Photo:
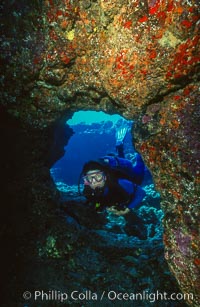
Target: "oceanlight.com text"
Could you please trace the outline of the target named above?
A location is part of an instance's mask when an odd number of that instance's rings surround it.
[[[111,301],[148,301],[152,303],[156,301],[193,301],[193,293],[187,293],[186,294],[180,293],[172,293],[168,294],[167,292],[161,292],[157,290],[156,292],[151,292],[143,291],[138,293],[118,292],[113,290],[107,291],[102,291],[101,293],[97,292],[93,292],[89,290],[80,292],[76,290],[69,292],[68,291],[64,292],[56,290],[45,291],[41,290],[37,290],[33,292],[27,291],[23,292],[23,297],[26,301],[31,299],[35,301],[52,301],[65,302],[69,300],[72,301],[101,301],[104,299]]]

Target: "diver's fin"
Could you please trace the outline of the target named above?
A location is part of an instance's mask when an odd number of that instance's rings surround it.
[[[125,126],[118,128],[120,129],[117,129],[115,137],[116,137],[116,144],[117,146],[121,144],[122,144],[128,130],[128,126],[127,125],[123,125]]]

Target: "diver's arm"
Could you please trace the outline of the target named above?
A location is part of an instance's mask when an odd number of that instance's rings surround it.
[[[128,206],[129,210],[130,209],[137,207],[142,201],[146,195],[146,193],[140,186],[136,186],[136,191],[135,189],[134,195],[131,201]]]
[[[126,191],[128,199],[130,196],[130,203],[128,200],[126,204],[120,204],[116,206],[113,206],[109,208],[107,208],[108,211],[113,213],[119,216],[123,216],[129,213],[130,212],[130,208],[129,206],[132,202],[132,196],[134,193],[136,185],[132,182],[128,180],[124,179],[119,179],[118,183],[122,189]]]
[[[119,183],[123,188],[131,197],[129,204],[126,206],[130,209],[137,207],[142,201],[146,195],[146,193],[141,187],[134,183],[128,180],[122,179],[121,180],[120,178]]]

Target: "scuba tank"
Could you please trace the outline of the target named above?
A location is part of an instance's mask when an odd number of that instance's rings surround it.
[[[141,184],[144,177],[145,169],[145,165],[140,155],[136,153],[136,162],[134,166],[131,161],[127,159],[114,156],[105,156],[99,159],[100,164],[109,167],[111,171],[116,177],[129,180],[139,185]]]

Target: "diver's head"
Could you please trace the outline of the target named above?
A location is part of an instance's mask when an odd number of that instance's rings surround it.
[[[100,160],[92,160],[84,164],[81,174],[82,180],[83,178],[85,188],[87,187],[93,190],[97,190],[95,192],[99,189],[100,189],[104,188],[107,182],[108,177],[108,169],[106,164]]]
[[[102,170],[98,169],[95,169],[87,171],[83,177],[84,183],[84,185],[86,185],[90,186],[91,189],[101,188],[104,187],[106,180],[106,176],[104,172]]]

